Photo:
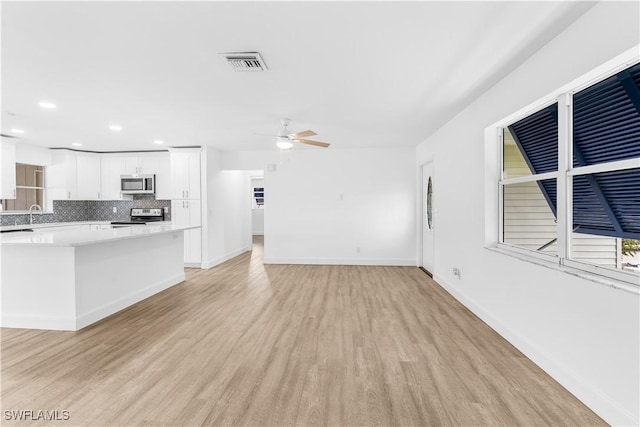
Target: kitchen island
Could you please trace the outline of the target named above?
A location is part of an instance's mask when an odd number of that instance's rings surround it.
[[[0,238],[1,248],[1,327],[76,331],[148,297],[183,281],[185,277],[183,259],[184,231],[195,227],[178,227],[165,224],[103,229],[66,229],[44,228],[29,232],[3,233]]]

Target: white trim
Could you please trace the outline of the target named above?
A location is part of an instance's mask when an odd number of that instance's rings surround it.
[[[609,162],[595,164],[593,165],[577,167],[567,171],[568,176],[576,176],[589,174],[593,174],[611,171],[627,170],[630,169],[640,168],[640,158],[629,159]]]
[[[76,314],[76,317],[56,317],[20,315],[2,313],[2,327],[11,328],[41,329],[50,330],[76,331],[103,319],[124,309],[162,291],[181,283],[185,280],[185,274],[183,273],[161,281],[137,292],[114,301],[82,314]]]
[[[185,281],[185,274],[183,272],[172,277],[160,281],[134,293],[109,303],[85,313],[76,315],[75,330],[81,329],[113,314],[158,293]]]
[[[557,258],[553,260],[540,256],[541,254],[521,248],[503,244],[484,248],[496,252],[500,254],[516,258],[520,260],[548,268],[578,277],[600,285],[632,293],[636,295],[640,295],[640,287],[600,274],[590,272],[567,265],[566,260],[564,265],[559,264]]]
[[[265,257],[263,260],[263,264],[291,264],[314,265],[347,265],[378,266],[407,266],[416,267],[416,258],[398,259],[360,259],[338,258],[325,258],[321,259],[315,258],[298,258],[276,257]]]
[[[71,331],[76,330],[76,318],[72,317],[48,317],[44,316],[16,315],[3,313],[1,328],[13,328],[36,329],[48,330]]]
[[[614,399],[600,389],[595,389],[591,382],[585,380],[568,366],[557,362],[554,358],[537,345],[510,328],[509,324],[496,317],[462,293],[449,283],[442,277],[435,275],[434,280],[445,290],[510,343],[591,409],[613,425],[636,425],[638,421],[635,415],[627,410]]]
[[[553,265],[558,265],[560,264],[558,255],[554,254],[535,251],[521,247],[513,245],[506,243],[500,242],[493,246],[487,247],[487,249],[498,249],[502,251],[515,253],[521,256],[529,257],[534,258]]]
[[[523,176],[511,178],[503,179],[505,180],[500,181],[500,185],[507,185],[514,184],[531,182],[552,179],[557,179],[559,175],[557,171],[553,172],[550,172],[539,174]]]
[[[634,287],[640,294],[640,277],[638,274],[620,269],[615,269],[613,268],[571,259],[569,257],[563,261],[565,266],[573,269],[605,277],[611,280],[628,283],[635,286]]]
[[[572,194],[571,177],[566,176],[566,171],[571,167],[573,158],[572,151],[572,127],[572,115],[573,111],[572,106],[572,98],[570,94],[565,93],[559,96],[558,111],[558,164],[559,174],[556,183],[556,223],[557,253],[560,264],[565,259],[570,256],[571,249],[570,245],[571,239],[573,203],[572,198]]]
[[[247,252],[251,251],[251,246],[246,246],[237,250],[211,260],[202,263],[201,266],[202,269],[209,269],[229,260],[237,256]]]

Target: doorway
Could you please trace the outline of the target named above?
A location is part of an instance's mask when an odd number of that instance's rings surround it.
[[[435,253],[434,224],[435,220],[434,197],[434,184],[433,171],[434,173],[433,161],[422,165],[422,220],[423,224],[422,231],[422,262],[421,266],[427,271],[429,275],[433,276],[435,263]]]

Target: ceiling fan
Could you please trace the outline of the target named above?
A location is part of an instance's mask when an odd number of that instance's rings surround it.
[[[294,142],[310,145],[326,148],[331,145],[328,143],[304,139],[306,137],[317,135],[314,131],[308,130],[292,133],[287,129],[290,122],[290,119],[285,118],[280,120],[282,127],[275,139],[277,147],[283,150],[288,150],[292,148]]]

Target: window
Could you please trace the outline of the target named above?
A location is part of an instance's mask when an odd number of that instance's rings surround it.
[[[16,163],[16,199],[6,199],[2,200],[3,211],[27,211],[33,204],[37,204],[44,210],[45,197],[44,176],[44,166]]]
[[[640,257],[640,63],[581,86],[569,87],[552,100],[528,113],[498,125],[501,168],[499,179],[499,226],[497,240],[501,247],[542,259],[552,260],[560,265],[588,271],[638,285]]]
[[[264,188],[262,187],[253,187],[253,198],[252,196],[253,204],[253,209],[262,209],[264,206]]]

